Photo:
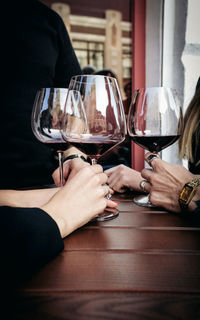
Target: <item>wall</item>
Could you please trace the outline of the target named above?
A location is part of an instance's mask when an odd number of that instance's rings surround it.
[[[146,87],[153,87],[160,86],[162,82],[162,39],[163,33],[162,35],[163,29],[162,31],[163,25],[162,27],[163,21],[162,22],[163,15],[163,1],[157,0],[146,0]]]
[[[183,107],[184,101],[185,72],[181,59],[185,44],[185,38],[187,15],[187,0],[164,0],[163,29],[163,49],[162,72],[162,85],[168,87],[176,89],[180,102],[181,107]],[[178,142],[169,147],[162,151],[162,158],[167,161],[171,163],[180,164],[181,162],[178,155]]]
[[[184,49],[182,53],[182,64],[183,62],[185,72],[184,77],[184,112],[186,108],[194,93],[195,88],[197,80],[200,75],[200,0],[188,0],[188,8],[186,28],[185,41],[185,45]]]

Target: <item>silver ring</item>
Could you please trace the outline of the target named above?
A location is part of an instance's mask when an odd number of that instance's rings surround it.
[[[140,183],[140,187],[144,193],[145,191],[146,193],[145,186],[148,181],[146,180],[142,180]]]
[[[110,187],[106,184],[104,185],[107,187],[107,191],[106,196],[105,194],[106,199],[110,199],[112,195],[111,195],[110,191]]]
[[[156,154],[152,154],[148,156],[147,159],[148,164],[151,166],[151,163],[154,158],[158,158],[158,156]]]

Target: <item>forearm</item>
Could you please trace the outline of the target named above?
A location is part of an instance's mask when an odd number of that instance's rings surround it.
[[[45,189],[25,190],[0,190],[0,206],[21,207],[39,207],[48,201],[59,189],[60,188],[48,188],[50,189]]]

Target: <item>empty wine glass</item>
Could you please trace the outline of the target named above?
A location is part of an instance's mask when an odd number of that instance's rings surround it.
[[[128,132],[132,140],[141,147],[150,151],[150,152],[157,153],[177,141],[180,136],[182,129],[182,114],[178,97],[176,91],[170,88],[162,87],[153,87],[151,88],[143,88],[135,90],[133,96],[131,105],[129,111],[127,122]],[[133,202],[141,206],[150,207],[153,207],[149,199],[149,195],[143,195],[134,197]]]
[[[84,106],[87,122],[87,129],[85,132],[77,128],[77,131],[71,129],[71,126],[68,120],[68,115],[66,118],[67,111],[71,105],[72,109],[77,107],[73,105],[73,101],[69,99],[69,94],[68,96],[65,110],[63,120],[62,134],[64,139],[88,155],[91,160],[92,164],[95,164],[100,157],[106,153],[110,152],[115,147],[125,139],[126,127],[125,117],[120,93],[116,79],[114,78],[98,75],[79,75],[72,78],[69,85],[69,91],[74,90],[80,92],[81,100]],[[97,218],[98,221],[102,221],[114,218],[118,215],[118,210],[115,210],[107,208],[104,213],[100,214]]]

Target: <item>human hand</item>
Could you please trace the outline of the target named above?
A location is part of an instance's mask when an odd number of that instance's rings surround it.
[[[171,164],[165,161],[161,160],[159,155],[151,160],[151,164],[150,164],[153,169],[143,169],[141,173],[142,176],[147,182],[144,187],[146,191],[150,193],[150,201],[153,205],[157,206],[161,206],[170,211],[179,212],[181,211],[178,200],[181,191],[184,185],[188,182],[192,180],[195,176],[182,166],[178,165]],[[150,153],[145,154],[145,159],[148,163],[148,157],[154,154]]]
[[[128,188],[136,190],[141,191],[140,183],[142,180],[141,174],[137,171],[126,166],[121,164],[121,165],[114,167],[104,171],[108,177],[108,183],[110,187],[111,188],[115,191],[121,193],[125,192],[127,187]]]
[[[105,198],[109,190],[109,187],[105,185],[107,181],[107,177],[100,165],[89,166],[89,165],[79,170],[77,174],[73,175],[67,183],[43,206],[41,208],[49,214],[56,222],[60,230],[62,238],[66,236],[89,221],[104,210],[107,206],[115,208],[118,204]]]
[[[63,174],[64,180],[70,180],[78,171],[84,167],[89,166],[89,163],[86,162],[79,158],[75,158],[75,159],[68,160],[63,163]],[[60,184],[60,179],[59,168],[58,168],[53,172],[52,177],[56,186],[59,186]]]

